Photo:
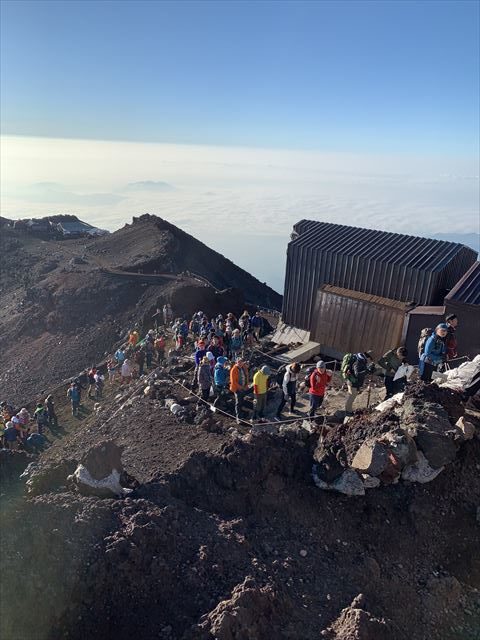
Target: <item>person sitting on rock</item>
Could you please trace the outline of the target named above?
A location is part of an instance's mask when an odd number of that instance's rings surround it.
[[[52,394],[49,394],[45,400],[44,404],[48,415],[48,423],[50,428],[57,428],[58,424],[58,418],[55,411],[54,400]]]
[[[67,391],[67,396],[71,403],[72,416],[76,418],[80,402],[80,392],[77,385],[73,381]]]
[[[331,381],[332,377],[332,372],[327,369],[324,361],[321,360],[316,363],[316,368],[311,374],[309,382],[310,407],[309,412],[310,419],[314,417],[317,409],[321,407],[323,403],[327,387]]]
[[[29,452],[38,454],[44,450],[47,444],[47,440],[44,435],[35,430],[27,437],[25,444],[25,449]]]
[[[230,371],[230,391],[235,395],[235,408],[237,423],[240,424],[241,419],[243,416],[243,405],[245,397],[249,390],[249,376],[248,367],[242,356],[238,356],[236,361]]]
[[[200,389],[202,400],[208,401],[213,380],[212,371],[209,358],[205,355],[202,359],[200,365],[198,369],[198,384]]]
[[[253,420],[264,417],[267,404],[268,383],[269,377],[272,373],[269,367],[265,365],[260,370],[256,372],[253,378],[254,405]]]
[[[402,364],[406,362],[407,354],[407,350],[404,346],[399,348],[390,350],[383,355],[378,361],[379,366],[385,369],[385,384],[386,394],[385,399],[387,399],[394,395],[395,391],[395,387],[394,378],[397,371]]]
[[[420,358],[419,365],[419,371],[422,380],[427,383],[431,382],[433,372],[437,370],[446,360],[446,346],[445,342],[448,332],[448,325],[444,323],[437,325],[434,333],[429,337],[425,344],[425,348]]]

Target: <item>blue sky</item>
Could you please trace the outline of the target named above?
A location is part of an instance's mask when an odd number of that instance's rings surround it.
[[[212,2],[56,2],[4,0],[1,5],[1,79],[2,133],[36,136],[259,147],[293,148],[364,153],[397,153],[478,155],[479,136],[479,2],[436,2]]]

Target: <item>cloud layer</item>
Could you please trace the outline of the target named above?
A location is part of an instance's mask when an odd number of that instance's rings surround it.
[[[479,230],[478,159],[456,158],[329,154],[282,150],[231,148],[12,137],[3,137],[2,142],[2,215],[13,218],[46,215],[62,212],[74,213],[94,225],[113,230],[128,222],[132,216],[148,212],[164,217],[191,233],[281,291],[283,287],[285,251],[292,225],[303,217],[411,234],[452,237],[456,234],[477,234]]]

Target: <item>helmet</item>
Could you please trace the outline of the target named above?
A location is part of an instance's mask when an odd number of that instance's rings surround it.
[[[261,368],[261,372],[265,375],[269,376],[272,373],[270,368],[266,365]]]
[[[325,362],[323,360],[319,360],[316,364],[316,368],[321,369],[327,368],[326,367]]]

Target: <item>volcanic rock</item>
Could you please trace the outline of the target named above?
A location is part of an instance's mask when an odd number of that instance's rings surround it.
[[[352,468],[357,470],[363,473],[367,473],[372,476],[379,476],[387,466],[389,461],[388,451],[387,447],[376,439],[370,439],[363,443],[355,455],[352,462]]]

